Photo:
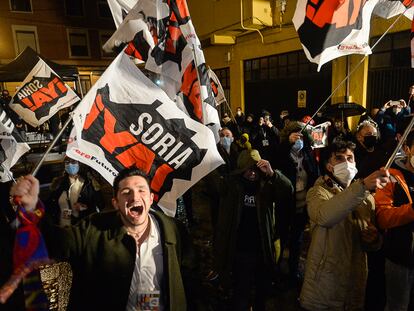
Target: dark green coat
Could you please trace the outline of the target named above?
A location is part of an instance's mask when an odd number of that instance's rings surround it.
[[[243,206],[242,195],[243,190],[240,179],[240,175],[231,175],[222,180],[219,188],[221,192],[218,223],[217,228],[217,237],[215,245],[215,256],[217,265],[222,281],[226,284],[229,280],[229,273],[234,265],[237,237],[237,232],[241,214],[241,207]],[[285,204],[290,204],[292,199],[293,189],[291,182],[279,171],[275,169],[273,178],[266,178],[260,182],[260,187],[256,196],[256,207],[263,252],[265,263],[271,266],[276,264],[274,241],[277,239],[278,235],[276,223],[276,209]]]
[[[49,252],[52,258],[70,262],[73,272],[73,283],[68,310],[100,310],[125,311],[129,294],[130,285],[135,265],[136,244],[134,239],[127,234],[117,210],[95,214],[76,225],[65,229],[50,225],[44,225],[42,229]],[[159,212],[151,212],[158,222],[161,232],[161,237],[163,245],[164,269],[163,291],[164,304],[167,310],[186,310],[187,306],[184,286],[189,284],[186,280],[193,277],[194,256],[188,236],[172,219]]]

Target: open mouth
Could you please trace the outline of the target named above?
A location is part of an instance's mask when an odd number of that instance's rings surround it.
[[[144,206],[143,205],[139,205],[135,204],[129,207],[128,206],[129,214],[134,217],[138,217],[138,216],[142,215],[144,208]]]

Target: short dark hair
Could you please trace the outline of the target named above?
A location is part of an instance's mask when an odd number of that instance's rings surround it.
[[[348,149],[354,152],[356,146],[354,142],[341,139],[335,139],[329,144],[328,149],[328,158],[329,158],[333,155],[331,154],[335,154],[339,152],[341,153],[346,151]]]
[[[341,139],[334,139],[328,146],[322,155],[322,168],[321,166],[322,171],[325,171],[325,168],[331,157],[333,155],[337,153],[341,153],[346,151],[348,149],[354,152],[356,145],[351,141],[349,141]]]
[[[134,176],[138,176],[143,177],[146,181],[151,193],[150,180],[150,179],[146,173],[139,169],[135,167],[129,167],[131,168],[126,168],[119,172],[119,173],[115,178],[113,184],[113,195],[115,198],[118,192],[120,182],[126,178]]]

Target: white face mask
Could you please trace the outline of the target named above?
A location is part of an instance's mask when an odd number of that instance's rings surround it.
[[[357,173],[358,171],[356,167],[354,161],[353,163],[346,161],[333,166],[333,174],[338,180],[342,185],[348,187],[351,182]]]

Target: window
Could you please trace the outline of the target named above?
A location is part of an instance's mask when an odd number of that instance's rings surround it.
[[[84,11],[83,0],[65,0],[65,5],[66,15],[71,16],[84,16]]]
[[[382,39],[373,49],[373,54],[369,58],[369,65],[370,69],[390,68],[395,67],[410,67],[411,54],[410,49],[410,31],[405,31],[392,34],[389,34]],[[376,37],[371,39],[371,47],[378,41],[379,37]]]
[[[79,75],[82,91],[84,95],[90,90],[91,86],[91,80],[90,75]]]
[[[89,39],[88,32],[87,30],[83,29],[68,29],[68,31],[69,53],[70,57],[75,57],[73,58],[79,57],[81,58],[90,57]]]
[[[111,37],[112,33],[113,32],[101,32],[99,33],[100,39],[100,46],[102,47],[109,39]],[[116,55],[116,53],[114,52],[107,53],[101,48],[101,57],[104,58],[114,58]]]
[[[272,80],[289,77],[296,77],[316,72],[317,66],[309,61],[303,51],[298,51],[282,54],[263,57],[261,58],[244,61],[244,73],[245,81]]]
[[[10,5],[11,11],[20,12],[32,12],[32,7],[31,0],[10,0]]]
[[[20,54],[25,48],[29,46],[30,47],[34,50],[40,53],[39,48],[37,30],[36,26],[14,25],[12,25],[12,29],[13,33],[16,55]]]
[[[107,2],[108,1],[99,1],[97,2],[98,10],[98,16],[102,18],[111,18],[112,16],[109,6]]]

